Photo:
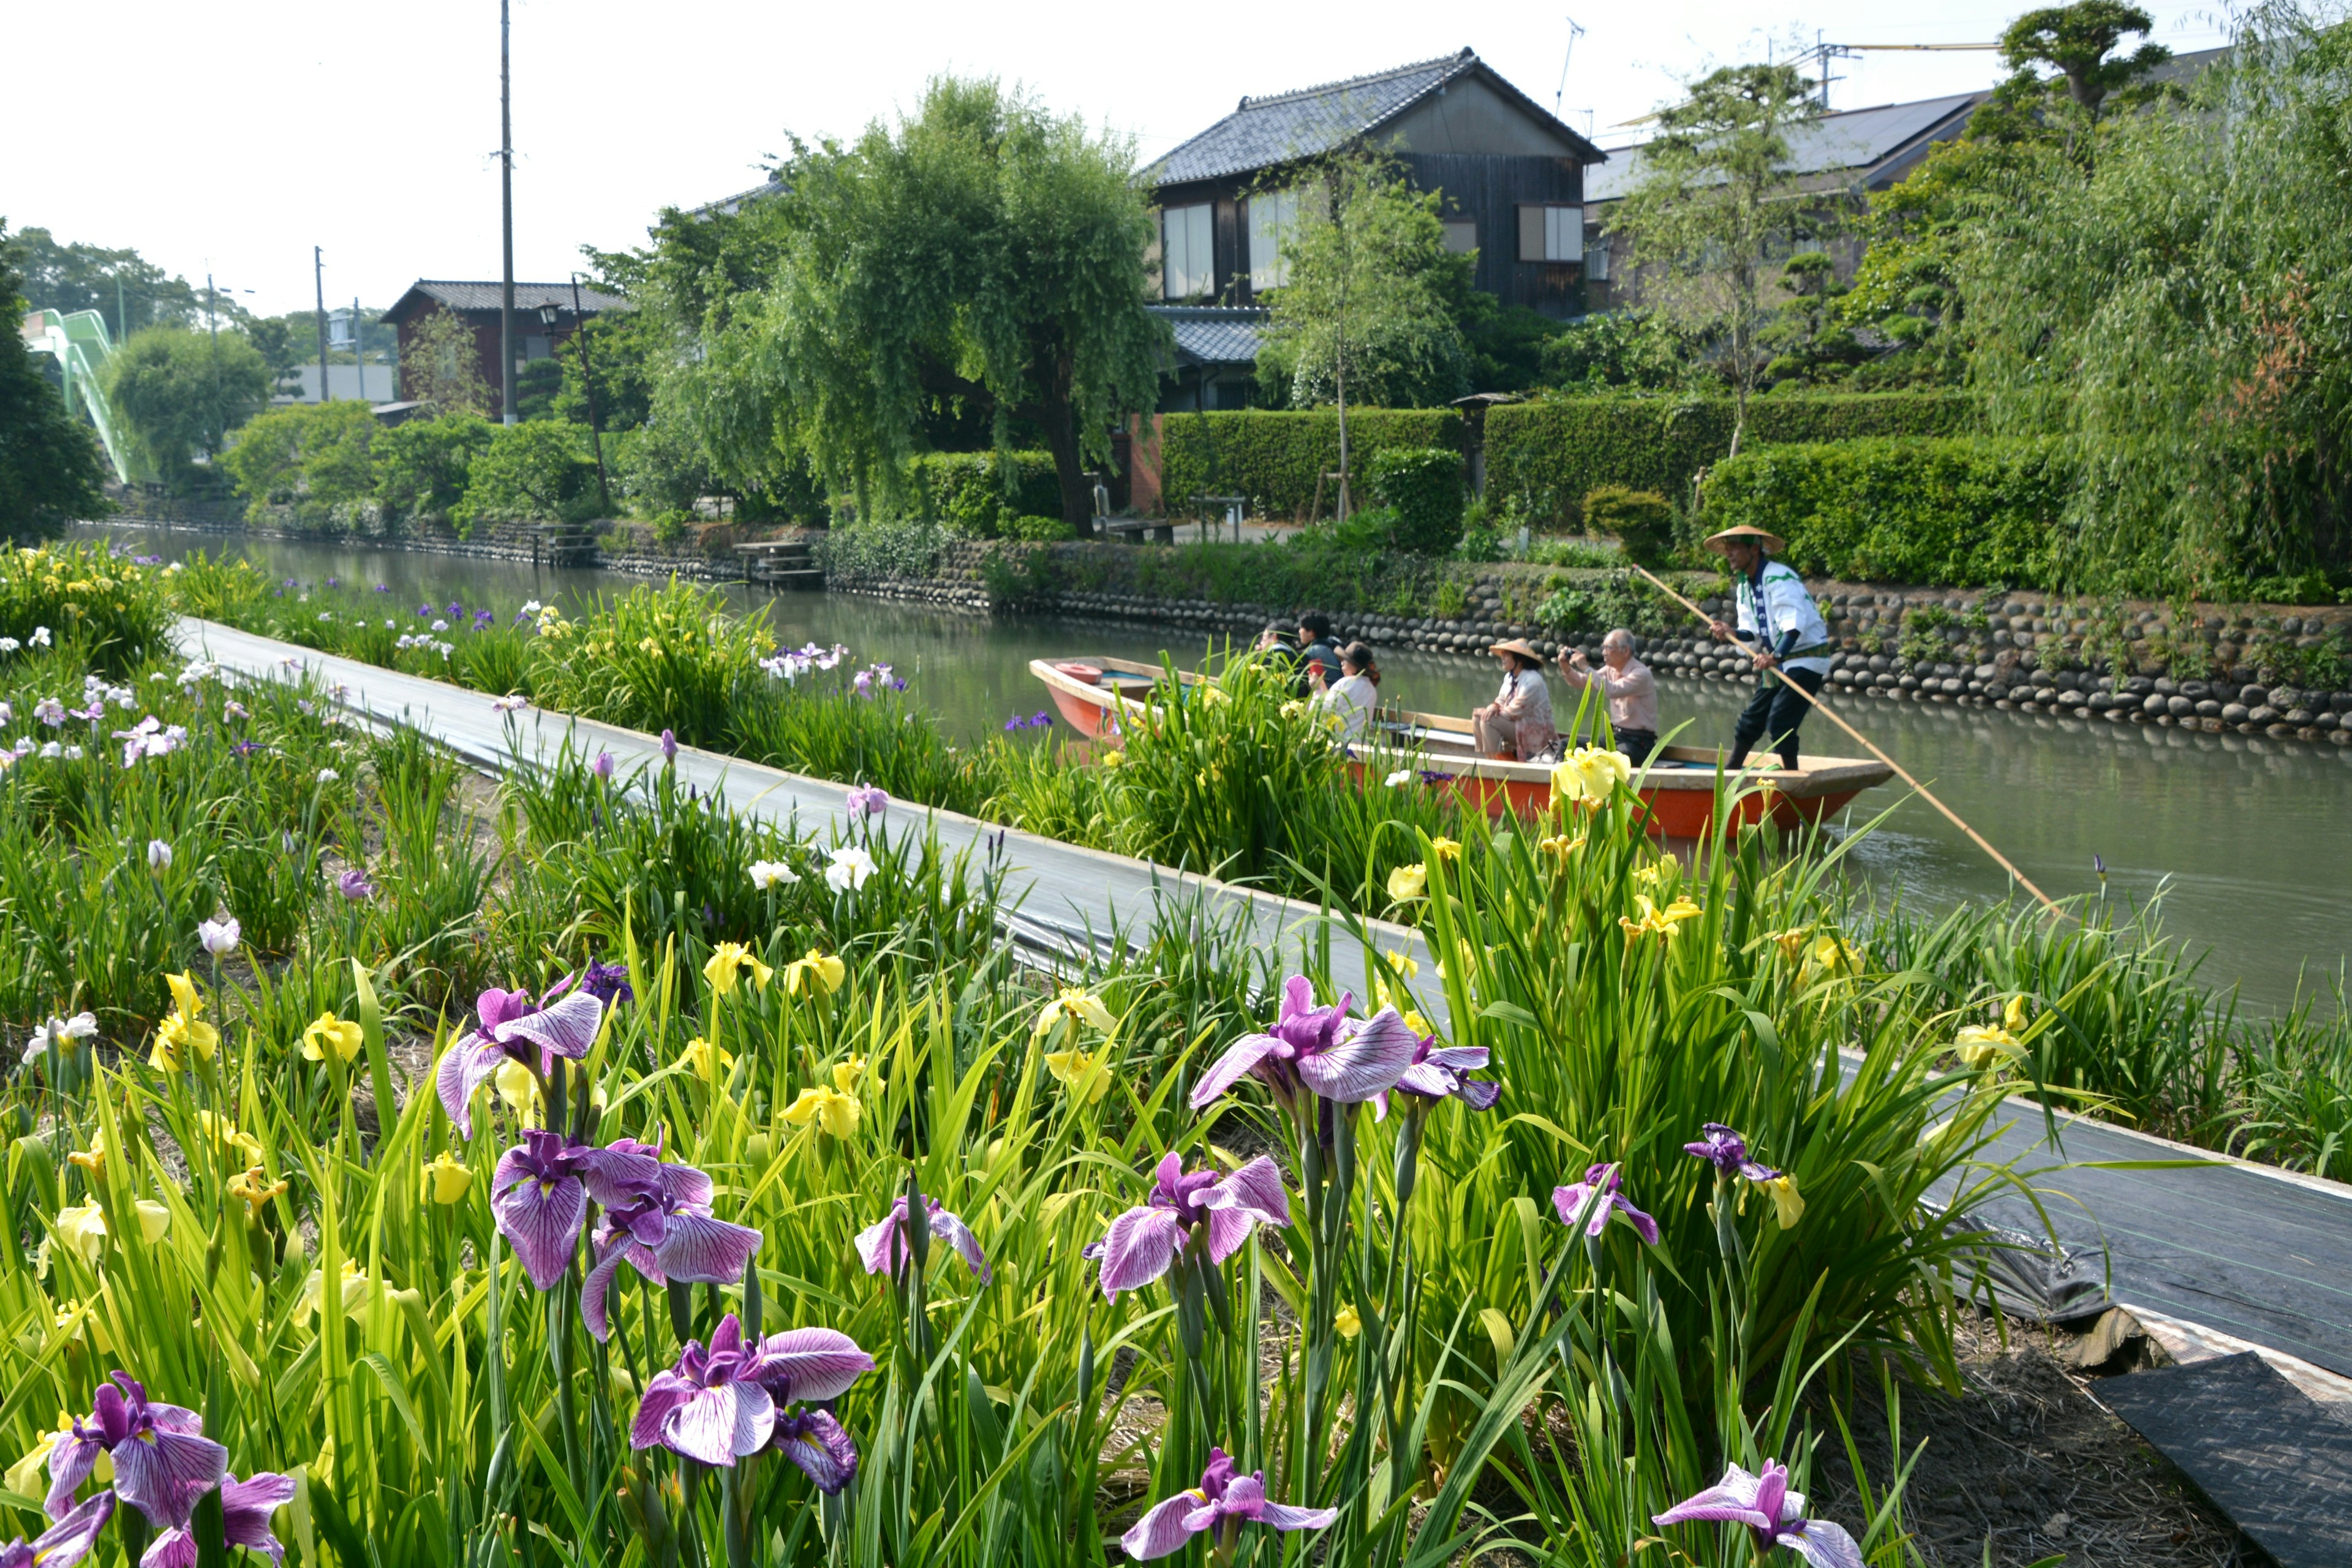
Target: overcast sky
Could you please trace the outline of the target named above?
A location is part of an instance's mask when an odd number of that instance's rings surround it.
[[[1203,6],[939,3],[775,5],[719,0],[625,5],[604,0],[516,0],[512,15],[517,276],[529,280],[566,277],[583,242],[612,249],[638,243],[660,205],[696,204],[752,185],[787,136],[845,135],[913,103],[933,73],[992,74],[1029,86],[1052,106],[1132,136],[1145,157],[1165,151],[1255,94],[1279,92],[1471,47],[1530,96],[1608,144],[1695,71],[1814,39],[1859,44],[1990,42],[2021,4],[1927,0],[1888,23],[1884,0],[1704,0],[1610,5],[1501,0],[1459,8],[1368,0],[1346,6]],[[0,213],[13,228],[47,226],[61,239],[130,247],[200,284],[208,268],[250,308],[274,314],[312,303],[311,246],[324,247],[327,300],[386,305],[415,279],[499,277],[498,0],[413,0],[396,6],[245,0],[199,7],[178,0],[82,0],[70,29],[16,26],[7,91],[0,96]],[[1991,53],[1876,53],[1837,63],[1832,108],[1854,108],[1987,86],[1998,71]],[[2153,5],[2158,40],[2184,52],[2222,42],[2224,19],[2214,6]],[[1569,58],[1570,13],[1586,27]]]

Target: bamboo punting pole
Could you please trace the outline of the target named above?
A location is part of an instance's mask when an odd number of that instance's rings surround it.
[[[1896,762],[1842,716],[1796,682],[1784,680],[1784,684],[1850,735],[1952,823],[2051,912],[2063,915],[2067,913],[1976,830]],[[1634,565],[1633,569],[1669,597],[1712,627],[1716,618],[1642,566]]]

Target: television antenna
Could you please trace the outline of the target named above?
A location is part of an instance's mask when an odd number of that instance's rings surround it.
[[[1570,31],[1567,47],[1564,53],[1562,70],[1555,95],[1555,119],[1559,118],[1564,96],[1565,84],[1572,59],[1574,44],[1586,31],[1571,16],[1565,18]]]

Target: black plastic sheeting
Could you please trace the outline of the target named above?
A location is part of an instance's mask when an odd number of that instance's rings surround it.
[[[2047,1298],[2034,1315],[2064,1321],[2095,1311],[2083,1284],[2103,1285],[2113,1300],[2201,1325],[2352,1376],[2352,1196],[2224,1162],[2202,1161],[2152,1139],[2083,1119],[2060,1116],[2054,1148],[2039,1110],[2012,1101],[1997,1114],[2006,1121],[1987,1159],[2011,1162],[2040,1192],[2049,1227],[2023,1198],[2002,1197],[1978,1209],[1976,1217],[1988,1226],[2040,1238],[2052,1230],[2071,1263],[2034,1265],[2023,1253],[1994,1253],[1995,1285],[2027,1300],[2038,1288]],[[2162,1161],[2166,1168],[2097,1168]],[[2021,1286],[2011,1277],[2021,1272],[2040,1281]],[[2070,1161],[2075,1169],[2049,1169]]]
[[[2352,1562],[2352,1428],[2331,1415],[2260,1358],[2250,1352],[2186,1366],[2103,1380],[2095,1385],[2094,1394],[2185,1472],[2206,1496],[2284,1568],[2342,1568]]]

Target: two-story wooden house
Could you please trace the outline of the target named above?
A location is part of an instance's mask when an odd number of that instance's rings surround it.
[[[1317,160],[1365,145],[1392,155],[1416,189],[1439,192],[1447,248],[1476,253],[1475,285],[1503,300],[1561,319],[1583,313],[1584,169],[1607,156],[1465,48],[1457,54],[1318,87],[1242,100],[1234,112],[1174,148],[1148,173],[1159,208],[1160,239],[1152,265],[1156,290],[1179,331],[1180,378],[1172,406],[1236,406],[1255,348],[1251,308],[1284,280],[1281,247],[1304,202],[1317,200],[1311,176]],[[1213,322],[1195,320],[1202,306],[1223,307]]]

